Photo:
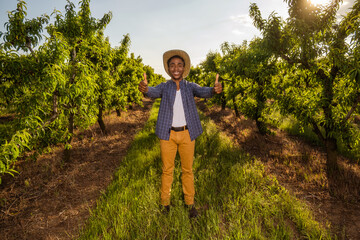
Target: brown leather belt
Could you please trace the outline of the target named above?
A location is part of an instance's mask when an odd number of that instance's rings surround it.
[[[187,129],[188,129],[187,125],[180,127],[171,127],[171,130],[178,132],[179,131],[183,131]]]

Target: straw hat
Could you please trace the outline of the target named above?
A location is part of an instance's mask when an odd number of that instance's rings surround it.
[[[185,51],[177,49],[173,49],[175,50],[170,50],[164,53],[163,56],[163,62],[165,70],[170,77],[171,75],[169,71],[167,62],[170,58],[177,55],[183,58],[185,63],[183,78],[187,77],[190,71],[190,67],[191,65],[189,56]]]

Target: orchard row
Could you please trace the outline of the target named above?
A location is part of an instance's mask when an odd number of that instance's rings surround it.
[[[102,131],[106,133],[106,127],[103,120],[103,112],[116,109],[118,115],[131,104],[142,104],[142,95],[137,89],[138,84],[142,79],[143,73],[146,72],[150,83],[154,84],[163,81],[163,77],[154,73],[152,68],[143,64],[141,58],[129,53],[130,43],[130,35],[124,35],[119,47],[111,47],[109,39],[104,37],[103,32],[112,17],[111,11],[100,19],[96,19],[91,16],[89,0],[81,0],[79,11],[75,11],[75,5],[69,1],[65,8],[65,15],[58,12],[54,13],[55,18],[53,23],[49,23],[50,17],[45,15],[32,19],[26,19],[26,2],[18,1],[16,10],[9,12],[5,32],[0,34],[4,41],[0,46],[0,103],[1,113],[10,115],[14,117],[10,124],[14,131],[10,136],[1,136],[0,169],[0,183],[2,174],[13,174],[15,161],[26,151],[33,149],[39,152],[46,147],[54,144],[61,143],[65,144],[65,161],[70,158],[71,143],[75,128],[81,128],[85,129],[98,122]],[[41,45],[42,33],[45,28],[48,35]]]
[[[266,19],[262,17],[259,9],[256,4],[251,4],[249,13],[256,28],[261,32],[261,36],[238,45],[225,42],[221,47],[221,52],[210,52],[204,62],[197,67],[192,69],[188,78],[202,85],[210,85],[216,73],[220,74],[225,92],[214,99],[216,103],[233,108],[238,117],[241,113],[255,121],[260,133],[265,134],[269,132],[267,125],[269,113],[280,112],[283,117],[293,118],[304,128],[310,129],[317,137],[326,149],[327,159],[327,175],[332,189],[332,182],[336,182],[339,176],[338,152],[339,148],[345,149],[358,159],[360,158],[360,132],[358,123],[354,120],[359,116],[360,112],[360,1],[356,0],[346,15],[340,18],[337,17],[340,1],[333,1],[326,6],[312,5],[309,1],[293,0],[287,0],[289,16],[285,21],[274,12]]]

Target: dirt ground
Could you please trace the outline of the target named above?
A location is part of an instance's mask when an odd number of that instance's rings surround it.
[[[144,98],[144,107],[136,106],[131,110],[122,113],[120,119],[114,112],[104,118],[108,132],[107,136],[102,134],[97,124],[84,132],[76,132],[76,136],[73,141],[70,162],[64,163],[62,158],[63,154],[63,147],[52,148],[51,152],[40,156],[36,161],[19,161],[18,168],[20,174],[15,177],[5,176],[0,187],[0,240],[17,239],[74,239],[89,216],[89,210],[95,208],[97,200],[111,181],[114,173],[125,155],[136,133],[142,129],[149,116],[149,111],[153,102]]]
[[[0,239],[74,239],[89,216],[89,210],[95,208],[97,200],[111,181],[113,175],[127,151],[136,133],[141,129],[148,118],[152,102],[144,98],[144,107],[134,106],[134,109],[123,112],[120,118],[114,113],[105,117],[105,123],[109,131],[108,135],[102,135],[97,124],[88,130],[82,132],[78,132],[73,142],[72,157],[70,162],[66,163],[62,161],[63,148],[55,147],[49,153],[41,155],[36,161],[27,161],[19,162],[18,166],[20,174],[15,177],[5,177],[0,187]],[[287,134],[276,129],[270,129],[274,134],[263,136],[258,133],[254,122],[243,117],[237,118],[230,109],[222,110],[218,107],[207,108],[203,102],[199,100],[198,107],[208,116],[237,144],[247,152],[264,162],[268,174],[275,176],[282,185],[295,194],[313,209],[316,219],[325,225],[331,225],[333,232],[337,234],[339,239],[360,239],[360,207],[357,201],[343,200],[330,196],[324,171],[325,167],[325,153],[319,148],[306,143],[299,138]],[[355,176],[360,176],[359,167],[347,163],[346,159],[340,158],[342,165],[353,170]]]
[[[333,233],[337,235],[338,239],[347,239],[356,240],[360,239],[360,207],[359,203],[360,177],[360,169],[358,165],[352,164],[345,158],[339,156],[339,162],[343,170],[346,172],[344,182],[340,187],[341,198],[331,196],[329,193],[328,184],[325,171],[326,153],[319,147],[307,143],[299,137],[289,135],[283,131],[273,128],[271,130],[272,134],[263,137],[258,131],[255,122],[244,117],[236,118],[235,113],[229,109],[222,110],[217,106],[208,108],[202,100],[197,102],[199,110],[201,110],[216,123],[219,128],[235,141],[232,141],[238,145],[248,153],[253,156],[255,156],[265,164],[267,173],[277,178],[280,184],[304,201],[309,205],[315,214],[315,218],[320,222],[326,226],[330,225]]]

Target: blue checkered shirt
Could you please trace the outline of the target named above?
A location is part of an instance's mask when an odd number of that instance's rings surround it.
[[[154,87],[148,87],[148,91],[145,95],[151,98],[162,98],[161,101],[158,115],[155,133],[161,139],[165,140],[169,140],[173,117],[173,107],[175,99],[177,88],[176,83],[171,80],[166,81]],[[199,117],[195,103],[194,97],[209,98],[213,96],[213,87],[202,87],[195,83],[186,81],[184,78],[180,83],[181,95],[184,109],[185,117],[189,132],[191,140],[195,139],[203,132]]]

